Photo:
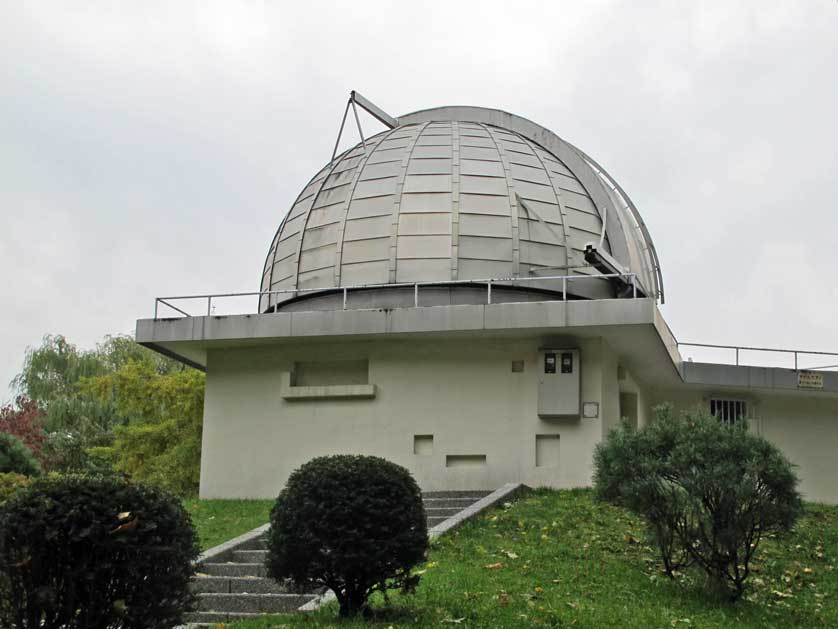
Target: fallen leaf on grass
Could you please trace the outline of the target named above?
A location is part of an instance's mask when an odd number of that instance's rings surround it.
[[[135,519],[129,521],[125,523],[120,525],[109,532],[111,534],[121,533],[132,530],[137,527],[138,521],[135,517]]]
[[[447,618],[442,620],[441,622],[444,623],[456,624],[460,624],[465,620],[465,616],[461,618]]]
[[[519,555],[511,551],[506,550],[502,550],[502,553],[508,557],[510,559],[514,560],[519,558]]]
[[[499,569],[503,568],[503,564],[500,562],[496,562],[498,563],[494,563],[483,566],[487,569]]]

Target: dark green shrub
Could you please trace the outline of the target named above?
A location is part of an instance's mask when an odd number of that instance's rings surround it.
[[[428,544],[426,522],[420,489],[406,469],[378,457],[340,455],[313,459],[294,472],[279,496],[271,514],[271,525],[268,535],[268,574],[275,579],[291,578],[300,586],[326,586],[336,594],[343,617],[367,610],[367,600],[372,592],[398,588],[407,592],[414,591],[420,576],[410,574],[411,568],[424,559]]]
[[[670,406],[656,408],[655,419],[638,432],[625,423],[610,433],[595,453],[595,487],[598,497],[636,512],[646,520],[669,574],[686,564],[695,563],[734,601],[741,596],[750,571],[750,562],[763,535],[788,532],[803,510],[792,466],[777,448],[761,437],[750,432],[744,422],[725,424],[705,411],[693,410],[676,417]]]
[[[41,468],[39,463],[32,453],[23,443],[20,439],[8,433],[0,432],[0,473],[12,473],[21,474],[25,476],[35,476],[41,474]]]
[[[61,476],[36,479],[28,488],[14,496],[0,507],[0,585],[4,590],[0,595],[7,605],[0,610],[0,626],[20,628],[110,628],[170,627],[179,623],[182,615],[194,602],[188,585],[199,551],[197,538],[188,515],[178,500],[156,488],[129,484],[112,477]]]

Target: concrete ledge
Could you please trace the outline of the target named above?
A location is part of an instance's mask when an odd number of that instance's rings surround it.
[[[196,567],[204,563],[223,563],[231,560],[233,551],[243,544],[257,539],[263,536],[270,527],[270,522],[248,532],[205,551],[199,556],[196,562]]]
[[[283,340],[316,337],[355,337],[363,335],[400,334],[404,335],[520,330],[535,328],[552,329],[596,326],[654,324],[656,308],[654,300],[639,298],[568,301],[523,302],[477,305],[451,305],[409,308],[323,311],[303,311],[288,313],[148,319],[137,321],[136,340],[142,344],[170,344],[192,342],[200,345],[213,341],[250,341],[258,339]]]
[[[353,398],[358,399],[371,399],[376,397],[376,385],[341,385],[319,386],[287,386],[283,385],[281,388],[281,396],[286,400],[292,401],[337,398],[349,399]]]
[[[455,528],[467,520],[475,516],[481,512],[505,500],[512,499],[529,487],[521,483],[508,483],[476,502],[472,505],[433,527],[429,531],[429,538],[432,540]]]
[[[683,381],[690,385],[699,385],[705,388],[715,387],[760,390],[795,395],[834,397],[838,394],[838,372],[820,371],[823,377],[823,389],[800,388],[798,380],[799,372],[793,369],[784,368],[693,362],[681,362],[681,370]]]

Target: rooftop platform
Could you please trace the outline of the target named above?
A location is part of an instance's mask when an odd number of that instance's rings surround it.
[[[653,298],[568,300],[490,304],[446,305],[340,310],[296,311],[261,314],[219,315],[145,319],[137,321],[136,338],[139,343],[201,369],[206,369],[208,351],[225,348],[306,342],[315,343],[337,343],[390,338],[443,341],[447,339],[472,337],[495,338],[539,337],[556,341],[566,338],[603,338],[614,350],[628,369],[647,385],[661,388],[682,387],[746,389],[776,394],[800,394],[838,397],[838,372],[762,366],[696,362],[683,360],[678,342],[664,320]],[[802,351],[798,353],[838,356],[834,354]]]

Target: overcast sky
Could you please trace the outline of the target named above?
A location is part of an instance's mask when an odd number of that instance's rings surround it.
[[[0,400],[12,397],[4,385],[19,371],[25,348],[51,332],[88,348],[110,333],[131,333],[136,319],[151,316],[157,295],[258,290],[264,257],[276,227],[304,184],[329,158],[348,92],[355,88],[393,115],[453,103],[506,109],[548,127],[598,160],[632,197],[650,229],[661,258],[667,298],[663,314],[679,340],[838,350],[838,4],[836,0],[684,2],[350,2],[27,2],[0,0],[0,305]]]

